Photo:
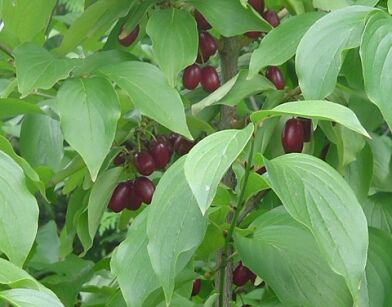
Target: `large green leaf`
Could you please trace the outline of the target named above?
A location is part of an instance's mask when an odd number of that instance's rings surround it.
[[[187,156],[184,167],[186,180],[187,180],[202,213],[205,214],[211,203],[215,195],[219,184],[222,178],[231,165],[243,150],[251,137],[254,130],[253,124],[249,124],[247,127],[241,130],[226,130],[215,133],[205,138],[197,144],[193,148]]]
[[[93,239],[100,225],[103,214],[106,210],[113,191],[117,184],[120,176],[122,172],[123,168],[120,167],[116,168],[112,168],[104,172],[99,176],[92,189],[90,195],[88,203],[88,225],[90,238]]]
[[[117,126],[117,122],[120,117],[120,109],[117,95],[111,84],[105,79],[101,77],[93,77],[88,79],[75,79],[66,81],[60,89],[57,98],[57,106],[61,121],[61,127],[63,131],[65,139],[81,156],[85,162],[90,172],[92,179],[95,180],[101,166],[113,143]]]
[[[44,31],[48,23],[53,9],[56,4],[56,0],[20,0],[16,1],[12,0],[4,0],[0,2],[0,8],[1,14],[5,27],[4,31],[17,38],[20,43],[34,41],[42,41],[43,37]]]
[[[37,232],[38,224],[38,206],[36,200],[30,193],[26,186],[26,181],[22,170],[18,164],[2,151],[0,151],[0,216],[3,217],[0,221],[0,249],[8,258],[12,262],[19,266],[23,265],[31,249]]]
[[[239,234],[235,234],[235,245],[243,262],[248,267],[265,281],[274,291],[282,303],[286,306],[352,306],[352,298],[343,278],[331,270],[321,253],[312,235],[304,226],[292,219],[281,206],[259,217],[249,226],[256,229],[251,238],[245,238]]]
[[[376,191],[392,192],[392,158],[391,154],[392,148],[392,142],[391,138],[386,135],[381,136],[377,135],[372,135],[372,139],[368,142],[372,150],[373,156],[373,176],[372,187],[374,187]]]
[[[290,18],[280,26],[270,31],[262,40],[259,46],[252,54],[249,66],[249,76],[252,77],[258,74],[261,69],[269,65],[280,65],[284,63],[294,56],[299,43],[305,33],[313,23],[323,16],[323,14],[319,12],[312,12]]]
[[[24,114],[44,113],[43,112],[37,105],[23,100],[11,98],[7,98],[1,99],[0,97],[0,119],[5,119],[19,115]]]
[[[369,306],[392,306],[392,293],[390,290],[392,287],[392,239],[390,235],[377,229],[369,228],[369,243],[368,262],[366,268],[366,274],[368,286],[369,300]]]
[[[392,17],[382,12],[379,12],[370,17],[366,25],[361,44],[360,53],[362,61],[363,73],[366,92],[371,101],[377,105],[389,127],[392,127],[392,108],[390,102],[392,91],[390,84],[392,79],[388,71],[392,70]]]
[[[304,225],[311,231],[333,271],[343,276],[351,292],[355,302],[357,302],[366,262],[368,242],[368,235],[366,218],[352,190],[336,170],[323,161],[311,156],[303,154],[288,154],[269,161],[265,161],[268,173],[268,180],[271,187],[281,200],[291,216]]]
[[[41,307],[45,306],[49,307],[64,307],[64,306],[57,297],[53,294],[49,294],[49,293],[31,289],[10,289],[12,290],[0,291],[0,298],[1,298],[11,303],[16,306],[21,307]]]
[[[359,46],[366,18],[372,8],[361,6],[351,6],[331,12],[317,21],[306,33],[302,39],[298,47],[296,57],[296,69],[303,95],[307,99],[322,99],[329,95],[335,88],[337,77],[343,61],[342,52],[346,49],[354,48]]]
[[[63,138],[60,126],[60,122],[45,115],[35,114],[31,115],[25,116],[21,129],[20,136],[20,148],[22,156],[34,167],[43,166],[50,166],[55,172],[59,169],[64,153],[63,146]]]
[[[370,137],[367,131],[362,126],[355,114],[350,109],[339,104],[327,101],[317,100],[312,100],[310,101],[297,101],[284,103],[270,110],[263,110],[255,112],[251,116],[252,121],[256,123],[264,119],[276,116],[283,115],[303,116],[304,117],[322,120],[327,120],[336,122],[346,127],[367,137]]]
[[[183,270],[204,238],[207,227],[207,217],[203,216],[199,208],[185,177],[184,170],[185,157],[182,157],[165,172],[158,185],[154,194],[148,217],[147,227],[147,231],[149,242],[147,247],[153,269],[158,277],[164,290],[166,302],[170,302],[173,294],[176,274]]]
[[[32,43],[25,43],[14,50],[14,53],[16,65],[16,71],[19,91],[24,97],[36,89],[49,89],[58,81],[67,78],[72,70],[77,65],[77,61],[70,59],[59,59],[57,58],[44,48]]]
[[[200,0],[188,0],[188,2],[194,5],[203,15],[213,27],[215,29],[221,34],[228,37],[242,34],[249,31],[261,31],[268,32],[272,27],[264,20],[256,14],[249,8],[245,8],[238,0],[216,0],[212,1]]]
[[[135,106],[140,110],[142,114],[151,118],[170,129],[192,139],[192,137],[186,124],[185,113],[181,98],[176,90],[170,87],[163,73],[155,66],[147,63],[137,62],[128,62],[104,67],[102,70],[109,78],[115,82],[127,92]]]
[[[370,226],[384,231],[392,234],[392,208],[391,204],[392,200],[392,193],[384,193],[380,192],[370,196],[366,199],[364,199],[361,203],[363,210],[367,218],[368,224]]]
[[[194,62],[197,56],[198,44],[198,34],[195,20],[188,11],[171,8],[173,9],[156,10],[150,18],[148,22],[146,30],[152,41],[152,46],[154,55],[159,65],[166,76],[171,86],[174,87],[176,83],[178,73],[183,69]]]
[[[147,231],[147,216],[148,210],[146,209],[137,218],[132,224],[128,232],[127,237],[118,247],[113,254],[111,262],[111,268],[118,281],[124,298],[129,306],[137,307],[141,307],[147,296],[159,287],[159,281],[152,267],[150,259],[148,256],[147,246],[148,242]]]

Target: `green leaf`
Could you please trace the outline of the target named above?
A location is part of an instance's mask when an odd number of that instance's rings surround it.
[[[366,274],[368,286],[369,300],[369,306],[390,306],[392,303],[392,294],[389,290],[392,286],[392,239],[390,235],[376,229],[370,228],[369,235],[369,244],[368,261],[366,269]]]
[[[31,289],[11,289],[13,290],[0,291],[0,297],[16,306],[21,307],[40,307],[44,306],[57,307],[65,307],[55,295],[40,291]]]
[[[251,172],[249,175],[248,183],[245,188],[244,199],[247,200],[254,195],[259,192],[265,190],[269,188],[269,186],[264,177],[260,175],[255,172]]]
[[[96,232],[98,229],[104,212],[105,212],[111,197],[113,191],[117,184],[123,170],[122,166],[117,168],[112,168],[104,172],[100,175],[95,183],[92,188],[88,203],[88,222],[89,234],[92,240],[95,236]]]
[[[392,0],[387,0],[388,13],[391,14],[392,12]]]
[[[338,74],[342,64],[343,60],[342,52],[347,49],[351,49],[359,46],[367,15],[374,9],[361,6],[351,6],[331,12],[317,21],[306,33],[302,39],[298,47],[296,57],[296,69],[301,89],[305,99],[322,99],[331,94],[335,87]]]
[[[327,101],[317,100],[312,100],[310,101],[297,101],[284,103],[270,110],[263,110],[255,112],[251,115],[251,120],[256,123],[267,118],[283,115],[303,116],[303,117],[322,120],[327,120],[336,122],[358,133],[370,138],[369,134],[362,126],[355,114],[350,109],[339,104]]]
[[[180,272],[188,263],[194,253],[203,240],[207,227],[207,217],[202,215],[195,199],[185,177],[184,170],[185,157],[182,157],[167,170],[161,178],[154,194],[151,206],[149,210],[147,226],[147,233],[149,240],[148,247],[148,253],[150,257],[152,266],[159,279],[164,291],[166,302],[170,303],[174,290],[176,274]]]
[[[183,69],[195,62],[198,48],[198,34],[195,20],[188,11],[171,8],[172,9],[156,10],[149,19],[146,30],[152,41],[152,46],[154,55],[159,65],[166,76],[171,86],[174,87],[176,83],[178,73]]]
[[[237,35],[241,35],[249,31],[261,31],[266,32],[270,30],[271,26],[256,13],[253,12],[250,8],[246,8],[237,0],[216,0],[212,1],[198,0],[187,0],[198,10],[199,10],[212,26],[216,30],[222,35],[228,37]]]
[[[368,243],[368,235],[366,218],[354,194],[349,186],[339,174],[328,164],[314,157],[303,154],[290,154],[276,158],[271,161],[265,161],[268,173],[268,180],[271,187],[281,200],[288,212],[294,219],[303,224],[310,230],[333,271],[343,276],[355,302],[357,302],[362,279],[365,267]]]
[[[226,130],[215,133],[205,138],[195,145],[186,158],[184,169],[186,178],[203,215],[205,214],[211,203],[216,193],[219,184],[222,178],[231,165],[243,150],[250,139],[254,130],[254,126],[250,123],[247,127],[241,130]]]
[[[135,1],[123,0],[99,0],[88,7],[85,11],[72,25],[65,34],[61,44],[57,51],[60,55],[65,55],[71,51],[77,46],[85,40],[94,37],[98,38],[106,32],[113,24],[117,20],[121,17],[125,16]]]
[[[50,116],[36,114],[25,116],[21,127],[20,138],[20,150],[23,157],[34,167],[43,166],[47,166],[56,171],[59,169],[64,155],[63,142],[63,136],[60,127],[60,122],[51,118]]]
[[[51,14],[56,4],[56,0],[20,0],[16,1],[12,0],[3,0],[0,4],[0,10],[5,27],[4,31],[17,38],[20,43],[34,41],[43,41],[43,37],[44,31],[50,19]]]
[[[176,90],[170,87],[166,79],[160,70],[153,65],[147,63],[137,62],[129,62],[103,67],[102,72],[115,82],[127,92],[135,106],[140,110],[142,114],[155,120],[172,131],[177,132],[189,138],[193,138],[190,133],[186,124],[185,113],[181,98]]]
[[[32,43],[25,43],[14,50],[14,53],[16,65],[16,71],[18,83],[18,88],[22,96],[26,96],[36,89],[48,89],[52,88],[54,84],[60,80],[67,78],[72,70],[77,65],[77,61],[70,59],[59,59],[57,58],[44,48]]]
[[[281,206],[264,214],[258,218],[249,226],[256,229],[251,238],[242,237],[238,232],[234,238],[236,247],[244,264],[264,280],[274,291],[284,306],[352,306],[352,299],[343,278],[330,269],[311,233],[303,226],[290,217]]]
[[[392,159],[391,155],[392,147],[392,139],[385,135],[384,136],[372,135],[372,139],[368,141],[372,150],[373,156],[373,178],[372,185],[375,189],[377,191],[392,192]]]
[[[367,218],[368,225],[375,228],[379,229],[392,234],[392,209],[391,205],[392,197],[392,193],[384,193],[380,192],[372,195],[362,201],[361,204],[364,212]]]
[[[259,46],[252,54],[249,66],[249,76],[252,77],[257,75],[261,69],[269,65],[273,65],[277,66],[283,64],[294,56],[300,41],[308,29],[320,18],[325,14],[318,12],[311,12],[308,13],[292,17],[278,27],[270,31],[262,40]]]
[[[146,208],[133,222],[128,232],[127,237],[116,249],[113,254],[111,261],[111,267],[112,271],[117,278],[121,290],[125,300],[129,306],[140,307],[149,294],[159,287],[159,281],[152,267],[150,259],[148,256],[147,246],[148,242],[147,231],[147,215],[148,211]]]
[[[23,265],[31,249],[37,232],[38,224],[38,205],[35,199],[27,189],[23,172],[19,165],[6,154],[0,151],[0,214],[3,218],[0,221],[0,249],[8,258],[12,262],[19,266]]]
[[[361,44],[360,51],[362,62],[364,81],[366,92],[371,101],[377,105],[389,127],[392,127],[392,108],[390,103],[390,99],[392,92],[389,81],[390,77],[387,71],[392,70],[392,56],[390,52],[392,49],[392,38],[390,34],[392,30],[392,17],[382,12],[378,12],[370,17],[366,25]]]
[[[36,105],[32,103],[25,101],[17,99],[11,98],[3,98],[5,99],[0,98],[0,119],[6,119],[19,115],[26,114],[43,113],[43,111]]]
[[[65,139],[81,156],[85,162],[90,172],[93,181],[95,181],[100,168],[113,143],[117,126],[117,122],[120,117],[120,109],[117,95],[111,84],[105,79],[101,77],[94,77],[87,79],[75,79],[66,81],[59,90],[57,98],[57,106],[60,117],[61,126]]]
[[[319,9],[328,11],[335,10],[345,7],[351,4],[350,2],[353,2],[350,0],[313,0],[313,3],[314,7]]]

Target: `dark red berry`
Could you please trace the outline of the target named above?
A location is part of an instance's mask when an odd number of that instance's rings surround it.
[[[240,263],[235,269],[233,273],[233,283],[238,286],[242,286],[246,284],[249,281],[250,277],[250,270],[246,267],[241,264],[243,263]]]
[[[250,31],[252,32],[246,32],[245,35],[250,38],[255,39],[259,38],[262,34],[262,32],[254,31]]]
[[[262,167],[255,172],[259,174],[260,175],[264,175],[262,174],[266,173],[266,167],[264,166]]]
[[[215,38],[210,34],[207,32],[200,32],[199,35],[199,48],[203,57],[203,59],[205,59],[215,54],[218,48]]]
[[[303,129],[304,135],[304,142],[309,142],[311,140],[312,128],[312,121],[310,119],[299,117],[301,118],[297,118],[301,121]]]
[[[170,160],[171,156],[170,152],[165,143],[162,143],[158,141],[152,143],[149,148],[149,152],[153,158],[157,169],[163,169],[166,167]]]
[[[265,5],[264,0],[250,0],[248,1],[249,5],[250,5],[260,14],[262,14],[264,11]]]
[[[125,46],[126,47],[130,46],[136,39],[139,33],[140,29],[139,25],[137,25],[133,31],[129,33],[126,33],[125,29],[122,27],[118,38],[121,45]]]
[[[280,24],[280,20],[279,17],[275,11],[271,10],[266,10],[262,15],[264,19],[274,27],[276,27]]]
[[[150,153],[146,152],[140,152],[135,155],[135,157],[134,164],[138,172],[143,175],[147,176],[154,172],[156,168],[156,166],[153,158]]]
[[[196,63],[200,64],[204,64],[204,63],[208,62],[208,61],[210,57],[208,56],[206,56],[206,57],[202,55],[201,51],[199,48],[198,54],[196,59]]]
[[[172,155],[174,150],[173,145],[169,139],[169,138],[164,135],[158,135],[156,138],[157,141],[161,143],[165,144],[170,153],[170,155]]]
[[[115,212],[119,212],[123,210],[126,206],[131,194],[130,188],[128,184],[125,182],[121,182],[123,183],[119,183],[113,192],[111,198],[109,202],[108,207],[109,208]]]
[[[150,204],[155,190],[155,186],[153,182],[147,178],[145,177],[137,177],[134,182],[133,184],[136,195],[140,197],[142,201],[146,204]]]
[[[202,14],[197,10],[194,11],[194,16],[197,23],[198,28],[201,30],[206,30],[211,29],[211,26]]]
[[[124,153],[120,153],[114,158],[113,163],[116,166],[120,166],[124,164],[126,160],[126,157]]]
[[[169,140],[173,147],[174,147],[175,143],[176,143],[177,139],[181,137],[179,134],[173,132],[173,134],[172,132],[169,136]]]
[[[183,77],[182,79],[184,88],[191,90],[196,88],[199,84],[201,80],[201,69],[198,64],[194,64],[189,66],[184,70]]]
[[[202,75],[201,84],[203,88],[206,92],[212,92],[216,90],[216,89],[220,87],[220,80],[217,72],[215,68],[211,66],[207,66],[202,69]]]
[[[179,137],[176,141],[174,145],[174,148],[177,154],[182,155],[189,153],[189,152],[193,147],[196,143],[195,141],[192,141],[182,137]]]
[[[192,293],[191,295],[194,296],[198,295],[200,291],[201,287],[201,279],[198,279],[194,280],[193,284]]]
[[[284,89],[285,85],[285,83],[283,75],[279,68],[275,66],[269,66],[266,72],[266,77],[274,84],[276,88],[280,90]]]
[[[135,211],[139,209],[143,201],[141,196],[136,193],[135,188],[135,182],[131,180],[129,181],[127,181],[126,185],[127,183],[130,192],[128,193],[130,194],[127,202],[125,207],[130,210],[134,210]]]
[[[303,127],[301,121],[297,119],[293,118],[287,121],[284,127],[282,134],[282,144],[285,152],[288,153],[298,153],[302,152],[304,143],[304,138]]]

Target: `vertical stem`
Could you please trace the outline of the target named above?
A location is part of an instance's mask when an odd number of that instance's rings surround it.
[[[217,265],[222,268],[216,275],[215,280],[215,287],[218,292],[219,290],[220,295],[216,305],[220,307],[229,305],[232,298],[232,261],[227,261],[227,257],[232,253],[232,248],[229,244],[228,246],[218,251],[216,257]],[[226,82],[236,75],[238,70],[238,60],[241,48],[239,39],[234,37],[224,38],[222,39],[223,47],[220,51],[221,70],[223,81]],[[236,111],[235,107],[225,105],[221,107],[219,127],[220,130],[231,128],[233,121],[236,117]],[[233,189],[235,188],[236,182],[234,172],[230,169],[222,180],[225,185]],[[234,215],[230,212],[226,220],[231,223]]]

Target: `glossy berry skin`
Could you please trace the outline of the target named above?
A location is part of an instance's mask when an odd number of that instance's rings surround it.
[[[194,279],[193,285],[192,292],[191,296],[195,296],[199,294],[201,287],[201,279],[196,279],[195,281]]]
[[[207,30],[212,28],[212,27],[202,14],[197,10],[194,11],[194,15],[197,25],[198,29],[203,30]]]
[[[250,280],[251,274],[250,270],[246,267],[241,264],[243,263],[240,263],[235,269],[233,272],[233,283],[237,286],[242,286],[244,285]]]
[[[280,90],[284,89],[285,85],[285,83],[283,75],[279,68],[275,66],[269,66],[266,72],[266,76],[275,86],[278,90]]]
[[[140,30],[140,26],[138,24],[130,34],[124,33],[124,29],[122,27],[118,38],[120,43],[120,44],[126,47],[130,46],[136,39],[138,35]]]
[[[262,32],[254,31],[250,31],[252,32],[246,32],[245,35],[250,38],[255,39],[259,38],[262,34]]]
[[[199,47],[201,54],[203,57],[203,59],[206,59],[215,54],[218,48],[215,38],[212,35],[207,32],[200,32],[199,35]]]
[[[266,10],[262,15],[264,19],[274,27],[276,27],[280,24],[280,20],[279,17],[275,11],[270,10]]]
[[[169,139],[169,138],[164,135],[160,135],[156,136],[157,143],[158,142],[165,144],[167,148],[169,151],[170,155],[172,155],[174,151],[173,145]]]
[[[167,144],[165,144],[158,141],[152,143],[149,148],[149,152],[153,158],[157,169],[163,169],[166,167],[170,160],[171,156],[170,152],[166,145]]]
[[[119,183],[113,192],[110,200],[108,206],[112,211],[117,212],[121,212],[126,206],[128,202],[131,195],[131,191],[129,185],[125,182],[121,182],[123,183]]]
[[[198,64],[194,64],[189,66],[184,70],[184,71],[182,79],[184,88],[191,90],[195,89],[199,84],[201,80],[201,69]]]
[[[282,134],[282,145],[286,153],[298,153],[302,152],[304,143],[304,138],[303,127],[301,121],[297,119],[293,118],[287,121],[284,127]]]
[[[139,209],[143,201],[141,197],[136,193],[135,188],[134,181],[132,180],[128,181],[125,183],[128,185],[129,191],[129,197],[125,207],[130,210],[135,211]]]
[[[146,152],[140,152],[135,155],[134,164],[138,172],[143,175],[147,176],[154,172],[156,168],[155,162],[153,158],[150,153]]]
[[[207,66],[202,69],[202,75],[201,84],[203,89],[207,92],[213,92],[218,88],[220,87],[220,80],[217,72],[215,68],[211,66]]]
[[[169,142],[173,145],[173,149],[175,144],[177,140],[177,139],[181,137],[179,134],[173,132],[173,134],[172,132],[169,136]]]
[[[248,1],[249,5],[250,5],[260,14],[262,14],[264,12],[265,6],[264,0],[250,0]]]
[[[134,181],[133,183],[134,189],[135,194],[140,197],[142,201],[146,204],[150,204],[155,190],[155,186],[153,182],[149,179],[145,177],[137,177]]]
[[[174,145],[174,148],[177,154],[180,155],[184,155],[188,153],[193,147],[196,143],[193,141],[187,139],[180,136],[176,141]]]
[[[312,128],[312,121],[309,119],[300,117],[300,118],[297,119],[300,120],[302,124],[304,136],[304,142],[308,142],[311,140]]]

